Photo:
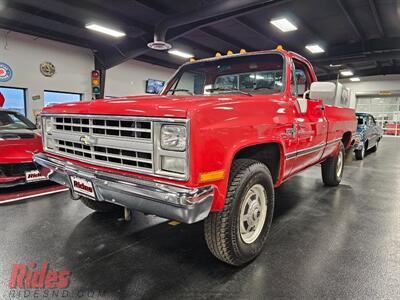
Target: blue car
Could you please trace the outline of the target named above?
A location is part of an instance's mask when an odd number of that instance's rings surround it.
[[[377,125],[375,120],[373,116],[369,114],[365,113],[356,113],[357,118],[358,120],[357,131],[354,137],[354,150],[356,159],[360,160],[364,159],[366,151],[370,150],[374,153],[377,149],[380,141],[383,135],[383,131],[381,127]]]

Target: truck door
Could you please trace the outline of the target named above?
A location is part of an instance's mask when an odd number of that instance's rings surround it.
[[[297,145],[296,156],[293,168],[292,173],[299,171],[311,165],[316,163],[321,159],[326,143],[328,127],[325,115],[322,100],[308,99],[307,108],[307,112],[303,114],[301,112],[297,102],[297,98],[302,98],[305,91],[309,90],[311,84],[314,80],[312,76],[312,72],[306,64],[297,59],[293,59],[292,70],[292,74],[291,94],[296,105],[295,116],[295,120],[297,128]]]

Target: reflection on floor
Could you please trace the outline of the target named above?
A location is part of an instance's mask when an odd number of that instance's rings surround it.
[[[80,293],[93,292],[97,299],[182,299],[199,298],[260,299],[271,298],[312,299],[316,298],[357,299],[398,299],[400,291],[400,158],[399,151],[400,139],[385,138],[376,153],[371,153],[362,161],[347,161],[343,183],[335,188],[323,187],[319,168],[315,167],[287,182],[277,189],[275,217],[268,242],[263,252],[254,262],[243,268],[234,268],[219,262],[209,252],[203,238],[202,224],[171,226],[164,220],[135,213],[131,223],[125,223],[119,215],[105,215],[93,213],[78,202],[70,200],[67,192],[42,197],[36,200],[0,206],[0,283],[0,295],[9,298],[12,292],[7,285],[13,263],[23,263],[48,261],[52,269],[60,270],[64,268],[71,270],[70,286],[65,289],[71,299]]]
[[[66,190],[66,188],[64,187],[49,181],[41,181],[41,182],[25,184],[26,185],[20,185],[13,187],[4,188],[0,188],[0,204],[2,204],[24,200],[31,200],[36,197],[52,194]]]

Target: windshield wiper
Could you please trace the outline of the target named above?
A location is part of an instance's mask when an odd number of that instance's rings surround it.
[[[191,95],[193,95],[193,94],[190,90],[186,89],[171,89],[167,92],[169,93],[170,92],[174,92],[172,93],[177,92],[186,92]]]
[[[237,88],[223,88],[220,87],[216,88],[211,88],[206,90],[211,92],[218,91],[234,92],[238,92],[245,95],[252,97],[253,95],[247,92],[245,92]]]

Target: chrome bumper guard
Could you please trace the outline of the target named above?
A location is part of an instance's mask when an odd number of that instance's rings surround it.
[[[214,196],[214,186],[209,186],[194,188],[188,188],[183,186],[161,183],[157,181],[146,180],[128,176],[124,176],[79,166],[70,162],[57,159],[42,153],[34,155],[33,159],[42,175],[53,181],[70,188],[73,199],[79,199],[81,195],[72,190],[71,176],[75,176],[86,179],[92,183],[96,197],[96,201],[105,201],[116,204],[135,210],[169,219],[177,220],[186,223],[194,223],[205,219],[209,214]]]

